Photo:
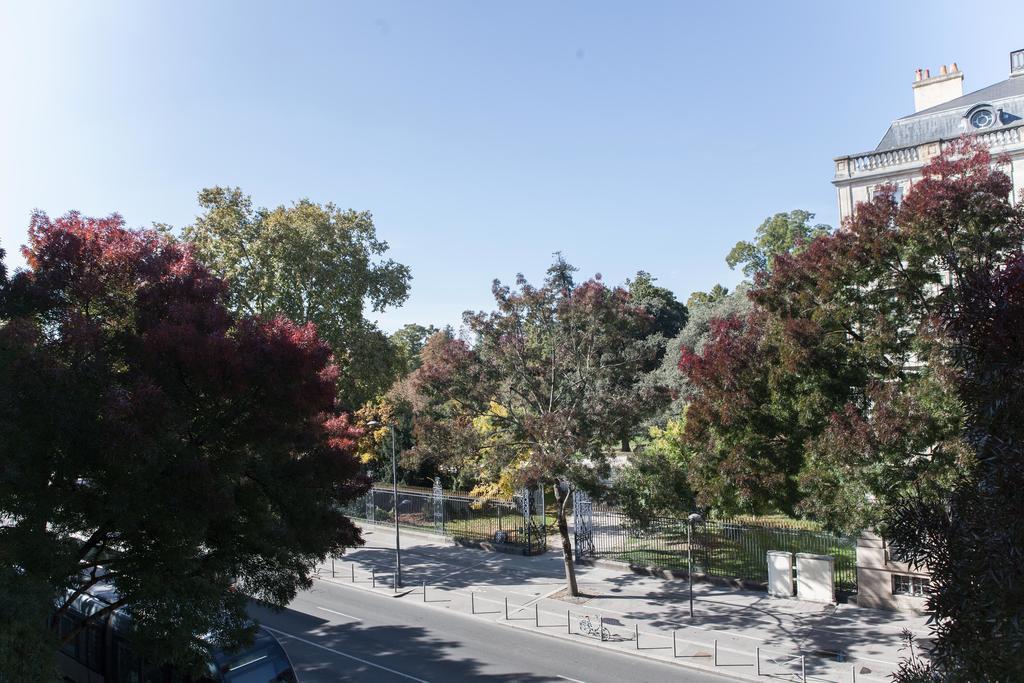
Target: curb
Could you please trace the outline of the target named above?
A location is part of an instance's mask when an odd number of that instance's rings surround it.
[[[699,666],[669,659],[660,658],[635,651],[608,648],[584,638],[577,639],[565,635],[531,629],[530,627],[495,619],[492,623],[506,627],[524,631],[530,633],[586,646],[603,652],[617,654],[671,666],[676,666],[684,669],[708,673],[725,678],[738,681],[755,681],[778,678],[774,675],[764,674],[759,677],[742,675],[734,672],[724,672],[717,669]]]
[[[313,577],[317,580],[326,582],[330,584],[351,588],[359,590],[383,597],[398,598],[408,595],[415,591],[415,588],[411,588],[404,586],[398,591],[393,591],[390,593],[380,592],[382,591],[371,586],[365,586],[350,582],[345,582],[335,577],[317,576]]]

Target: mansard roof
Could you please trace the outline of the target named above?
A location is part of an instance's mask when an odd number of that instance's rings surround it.
[[[884,151],[921,144],[940,139],[953,139],[970,130],[965,125],[964,117],[975,105],[988,104],[997,109],[1003,108],[1005,119],[987,130],[997,130],[1008,123],[1017,123],[1024,118],[1024,76],[1018,75],[992,85],[941,104],[901,118],[893,122],[874,151]]]

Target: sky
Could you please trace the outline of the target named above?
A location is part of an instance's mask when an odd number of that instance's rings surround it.
[[[723,261],[730,248],[775,212],[805,208],[830,225],[838,221],[832,158],[875,148],[891,120],[913,112],[912,80],[915,69],[958,62],[968,92],[1008,77],[1010,50],[1024,48],[1024,2],[983,11],[961,2],[713,2],[210,2],[0,2],[0,242],[10,267],[18,267],[30,214],[36,207],[55,217],[73,209],[98,217],[118,211],[132,227],[164,222],[180,228],[195,220],[198,190],[213,185],[240,186],[258,206],[277,206],[305,198],[373,212],[378,235],[390,244],[389,256],[412,269],[411,296],[402,307],[371,315],[388,332],[408,323],[457,325],[464,310],[490,309],[493,278],[512,281],[518,272],[538,281],[558,250],[586,276],[599,273],[612,285],[645,269],[684,301],[691,292],[741,280]]]

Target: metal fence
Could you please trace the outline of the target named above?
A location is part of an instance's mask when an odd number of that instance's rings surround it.
[[[834,556],[834,580],[837,591],[851,592],[856,590],[856,539],[838,536],[825,532],[782,526],[764,526],[725,520],[708,520],[694,525],[692,540],[694,571],[714,577],[768,581],[766,551],[773,550]],[[649,525],[638,525],[617,509],[592,503],[588,543],[577,538],[577,545],[587,545],[587,555],[660,568],[682,570],[687,568],[687,523],[685,517],[657,517]]]
[[[344,511],[347,516],[371,523],[394,525],[396,508],[400,527],[424,530],[460,540],[518,547],[528,554],[543,552],[547,547],[547,530],[542,491],[522,491],[511,499],[485,499],[443,491],[438,485],[433,489],[399,488],[397,506],[392,488],[375,486],[365,495],[350,502]]]

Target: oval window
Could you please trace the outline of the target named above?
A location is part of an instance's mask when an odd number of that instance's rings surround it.
[[[986,128],[990,126],[994,123],[995,119],[994,113],[988,109],[979,109],[970,115],[970,122],[973,127],[978,128]]]

